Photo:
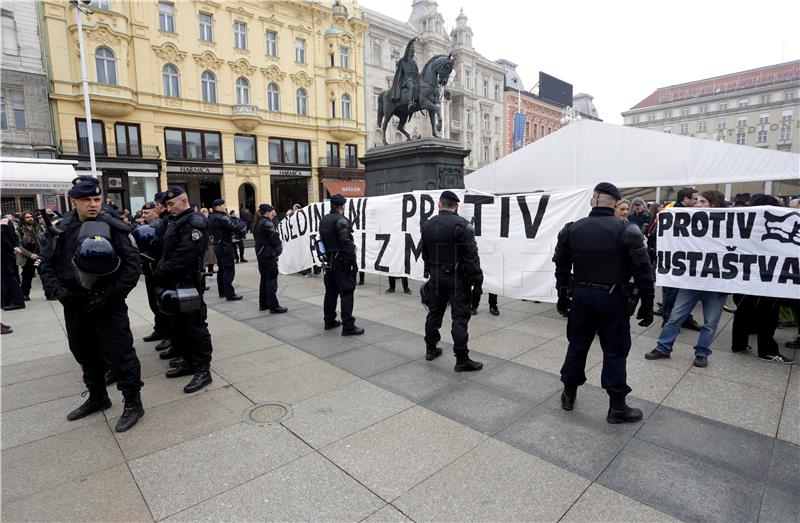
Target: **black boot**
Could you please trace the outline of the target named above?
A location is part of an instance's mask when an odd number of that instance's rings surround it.
[[[170,338],[166,337],[161,340],[159,344],[156,345],[155,350],[158,351],[163,351],[169,349],[172,345]]]
[[[156,341],[164,339],[165,335],[154,331],[152,333],[142,338],[144,342],[149,342]]]
[[[184,388],[184,393],[193,393],[198,391],[212,383],[212,377],[208,366],[207,364],[200,367],[199,368],[192,379]]]
[[[180,354],[176,347],[172,346],[170,348],[164,351],[160,352],[159,357],[164,360],[172,359],[180,356]]]
[[[492,315],[497,316],[499,316],[500,313],[498,308],[497,305],[490,305],[489,307],[489,311]]]
[[[365,332],[363,328],[354,325],[349,329],[345,329],[343,328],[342,332],[342,336],[352,336],[361,335]]]
[[[192,375],[196,373],[193,367],[189,365],[184,361],[183,363],[176,367],[168,369],[164,375],[168,378],[174,378]]]
[[[623,403],[620,409],[610,405],[607,416],[607,422],[613,424],[617,424],[637,422],[643,418],[643,412],[639,409],[630,407]]]
[[[457,372],[462,372],[477,371],[482,369],[483,365],[481,362],[474,361],[469,358],[467,351],[456,353],[456,363],[454,369]]]
[[[574,406],[576,399],[576,391],[570,391],[568,392],[566,386],[564,391],[562,391],[561,398],[561,406],[563,410],[570,411],[574,410]]]
[[[96,391],[95,393],[89,393],[89,398],[80,406],[74,410],[67,414],[67,421],[75,421],[83,418],[97,412],[110,408],[112,404],[105,390],[105,389]],[[82,396],[86,394],[85,392]]]
[[[342,325],[341,321],[337,320],[333,321],[335,322],[329,323],[325,323],[324,328],[324,330],[331,330],[336,328]]]
[[[425,356],[426,361],[431,361],[438,357],[442,354],[442,349],[437,347],[433,347],[435,348],[428,348],[426,351],[426,358]]]
[[[115,427],[115,432],[124,432],[132,428],[145,413],[141,400],[140,392],[128,393],[124,394],[124,410]]]

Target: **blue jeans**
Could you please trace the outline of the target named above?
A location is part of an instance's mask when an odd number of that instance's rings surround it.
[[[697,343],[694,348],[696,356],[708,357],[711,353],[710,346],[714,338],[727,296],[725,293],[698,290],[680,289],[669,319],[663,328],[657,343],[657,350],[665,354],[670,354],[681,327],[698,301],[702,302],[704,318],[704,324],[700,332]]]

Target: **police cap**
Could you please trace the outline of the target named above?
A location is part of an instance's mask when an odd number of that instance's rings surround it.
[[[151,201],[152,202],[147,202],[143,205],[141,210],[143,211],[146,210],[151,210],[156,208],[156,203]]]
[[[81,175],[72,180],[72,186],[69,192],[69,196],[73,198],[81,198],[100,195],[102,191],[99,180],[93,176]]]
[[[450,200],[454,202],[460,202],[460,200],[457,195],[453,192],[449,190],[446,190],[441,193],[440,198],[441,199],[445,199]]]
[[[340,194],[336,194],[332,196],[331,195],[330,201],[331,205],[336,206],[344,206],[346,202],[346,198],[342,195]]]
[[[172,187],[165,192],[161,202],[165,206],[168,201],[186,193],[181,187]]]
[[[225,204],[225,202],[223,199],[219,198],[220,199],[215,199],[212,203],[212,207],[215,207],[220,206]]]
[[[166,191],[160,191],[155,194],[154,198],[154,202],[161,203],[163,204],[164,200],[165,202]]]
[[[264,213],[273,211],[274,209],[271,205],[267,204],[260,204],[258,210],[259,208],[259,211]]]
[[[601,182],[595,186],[594,191],[595,192],[609,195],[613,197],[617,200],[621,200],[622,196],[618,188],[614,185],[608,182]]]

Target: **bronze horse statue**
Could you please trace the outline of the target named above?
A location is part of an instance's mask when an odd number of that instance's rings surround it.
[[[379,94],[378,109],[378,124],[381,126],[384,146],[387,144],[386,135],[386,129],[392,117],[397,116],[399,120],[398,129],[409,141],[411,137],[404,127],[414,113],[419,111],[426,110],[430,119],[433,136],[438,137],[442,127],[441,99],[442,95],[440,86],[445,86],[453,69],[454,61],[452,54],[448,55],[435,55],[426,63],[419,78],[418,99],[410,111],[408,102],[402,101],[391,101],[389,89],[383,91]]]

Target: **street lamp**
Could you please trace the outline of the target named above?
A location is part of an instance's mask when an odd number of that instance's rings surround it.
[[[562,117],[559,122],[563,125],[565,125],[574,121],[580,121],[582,118],[579,112],[572,107],[568,106],[562,109]]]
[[[77,13],[77,22],[82,82],[82,86],[84,102],[87,135],[91,170],[91,175],[96,178],[97,174],[93,135],[93,125],[91,115],[90,101],[88,87],[88,83],[82,25],[82,14],[90,15],[92,12],[89,6],[92,0],[70,0],[70,5],[76,9]]]

